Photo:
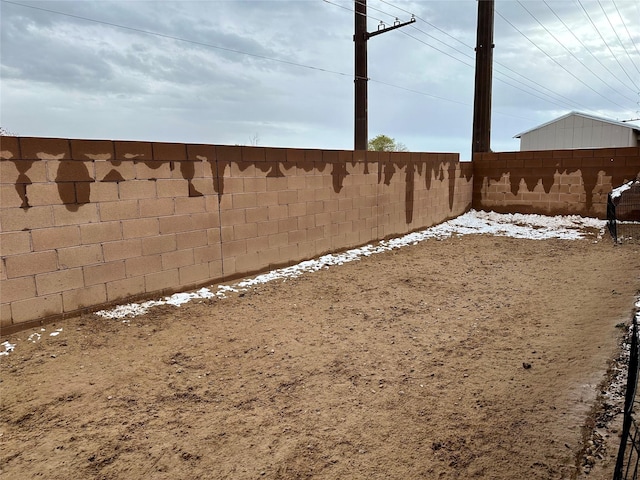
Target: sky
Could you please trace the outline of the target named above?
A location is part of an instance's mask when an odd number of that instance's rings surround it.
[[[28,136],[334,149],[353,149],[354,0],[100,1],[54,1],[0,0],[0,126],[15,135]],[[491,146],[494,151],[518,151],[517,134],[575,110],[620,121],[640,118],[640,0],[495,0],[493,104]],[[368,42],[369,138],[382,133],[392,137],[412,151],[459,152],[461,160],[470,160],[472,126],[477,7],[476,0],[368,0],[368,31],[375,31],[382,20],[386,25],[416,17],[416,23],[371,38]]]

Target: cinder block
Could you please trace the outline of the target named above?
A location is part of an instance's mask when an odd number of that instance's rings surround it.
[[[69,226],[46,228],[33,230],[31,233],[32,237],[32,245],[33,251],[52,250],[65,247],[76,246],[81,244],[80,228],[76,225]]]
[[[125,141],[114,141],[115,156],[115,160],[136,162],[149,161],[153,159],[151,143],[149,142]]]
[[[209,262],[209,281],[215,282],[223,277],[223,263],[220,259],[215,261]],[[229,271],[228,275],[232,274]]]
[[[278,221],[278,228],[279,232],[289,232],[297,229],[297,218],[295,217],[288,217]]]
[[[180,285],[179,272],[177,268],[172,270],[164,271],[156,273],[145,275],[145,287],[146,293],[150,293],[159,292],[165,289],[174,289]]]
[[[62,292],[66,290],[71,290],[83,287],[84,285],[84,281],[82,268],[76,268],[72,269],[66,269],[53,272],[35,275],[37,295],[42,296],[53,293]]]
[[[284,205],[268,205],[268,217],[269,221],[275,221],[289,217],[288,216],[288,207],[285,203]]]
[[[306,203],[294,203],[288,205],[288,210],[290,218],[291,217],[297,217],[302,216],[307,214]]]
[[[176,234],[177,250],[182,250],[195,247],[204,246],[208,244],[208,238],[206,230],[195,230],[197,231],[185,232]]]
[[[172,167],[172,162],[166,161],[162,162],[158,161],[147,160],[147,161],[135,163],[136,177],[139,180],[157,181],[159,179],[171,179],[173,174]]]
[[[278,191],[278,203],[281,205],[287,205],[299,202],[298,201],[298,192],[294,190],[287,190],[283,191]]]
[[[257,234],[259,237],[266,236],[278,233],[278,220],[274,221],[261,222],[257,224]]]
[[[101,245],[99,244],[95,244],[91,245],[85,245],[76,247],[62,248],[57,250],[58,256],[58,262],[59,268],[70,268],[86,266],[101,263],[104,261]]]
[[[232,196],[232,205],[234,209],[240,209],[256,207],[257,205],[257,198],[255,193],[233,193]]]
[[[122,200],[127,200],[149,198],[156,198],[156,182],[147,180],[131,180],[118,183],[119,193],[119,198]]]
[[[0,306],[0,335],[4,334],[3,330],[13,324],[13,321],[11,309],[11,305],[8,303],[2,303]]]
[[[48,181],[53,182],[91,182],[95,181],[95,174],[93,162],[89,161],[67,160],[49,160],[47,163]]]
[[[258,206],[260,207],[246,209],[245,214],[246,222],[250,223],[259,222],[263,222],[268,220],[268,207],[264,206]]]
[[[215,162],[216,158],[216,147],[213,145],[203,145],[187,144],[187,158],[194,161],[199,160],[205,162]]]
[[[266,178],[262,177],[247,177],[243,179],[244,189],[245,192],[266,192],[267,186],[267,182]]]
[[[145,281],[144,277],[133,277],[125,279],[106,283],[107,300],[111,302],[112,301],[124,299],[145,293]]]
[[[177,246],[176,234],[171,234],[167,235],[163,235],[152,237],[142,238],[142,255],[152,255],[176,250]]]
[[[204,195],[199,197],[179,197],[175,199],[175,204],[176,214],[178,215],[196,213],[202,213],[206,212],[206,203]]]
[[[232,241],[235,239],[234,227],[232,226],[222,226],[220,232],[221,242],[223,243],[227,242]]]
[[[268,247],[268,237],[255,237],[253,238],[249,238],[246,240],[247,244],[247,252],[249,253],[258,252]]]
[[[19,138],[14,136],[2,136],[0,139],[0,159],[5,160],[15,159],[20,157]]]
[[[111,242],[107,242],[102,244],[104,258],[105,262],[108,262],[141,256],[142,254],[142,244],[141,239],[130,239]]]
[[[235,261],[236,273],[248,273],[257,271],[264,267],[260,262],[260,258],[257,252],[247,253],[247,254],[236,257]]]
[[[15,231],[24,231],[31,230],[35,228],[44,228],[53,226],[53,218],[52,207],[48,206],[34,207],[27,209],[0,209],[0,231],[6,232]]]
[[[84,225],[80,225],[80,231],[82,244],[87,245],[95,244],[103,242],[122,240],[122,232],[121,223],[117,221],[113,222],[104,222]]]
[[[136,169],[133,161],[97,161],[94,162],[95,176],[97,182],[104,182],[113,183],[126,181],[136,179]]]
[[[19,184],[0,184],[0,209],[15,208],[19,208],[27,205],[31,206],[31,204],[27,198],[26,189],[29,185]]]
[[[154,142],[152,145],[153,159],[157,161],[173,160],[174,161],[187,160],[187,150],[185,144],[173,143],[166,143]]]
[[[116,220],[134,219],[139,218],[138,201],[136,200],[121,200],[116,202],[104,202],[100,204],[100,221],[105,222]]]
[[[90,286],[90,285],[101,284],[125,278],[125,264],[123,260],[83,267],[85,285]]]
[[[222,252],[220,245],[211,245],[207,246],[199,247],[193,249],[194,259],[194,264],[208,263],[212,261],[221,259]]]
[[[91,183],[90,186],[89,201],[90,203],[107,202],[116,201],[119,199],[118,184],[116,183]]]
[[[0,301],[3,303],[7,303],[28,298],[32,298],[36,296],[36,289],[34,276],[30,275],[31,276],[18,277],[18,278],[3,280],[0,283]]]
[[[212,228],[206,230],[207,236],[207,243],[210,245],[217,245],[221,243],[221,229],[219,228]]]
[[[242,210],[234,210],[222,211],[220,221],[221,219],[221,225],[226,226],[232,226],[245,223],[245,213],[244,209]]]
[[[139,213],[140,217],[154,217],[169,216],[175,214],[175,203],[173,198],[159,198],[155,199],[143,199],[139,200]]]
[[[162,266],[163,270],[168,270],[194,264],[194,260],[193,249],[186,250],[178,250],[161,254],[162,262]]]
[[[288,243],[291,244],[298,244],[303,243],[307,241],[307,234],[306,230],[293,230],[289,232],[288,233]]]
[[[179,274],[180,284],[183,285],[195,284],[209,280],[210,276],[210,271],[209,266],[206,262],[202,264],[190,265],[179,268]]]
[[[95,161],[100,160],[112,160],[114,157],[114,146],[112,141],[102,140],[75,140],[70,140],[71,158],[75,160],[91,160]]]
[[[71,204],[76,203],[76,198],[75,187],[73,183],[68,182],[64,183],[35,183],[30,185],[26,185],[25,190],[26,202],[30,207],[37,206],[60,204]],[[15,206],[21,206],[21,202],[19,204]]]
[[[269,191],[267,192],[257,192],[257,205],[261,206],[265,206],[278,205],[278,191]]]
[[[156,181],[157,195],[159,198],[168,197],[172,198],[179,197],[189,197],[189,186],[187,181],[182,179],[159,179]]]
[[[279,248],[288,245],[288,232],[283,232],[277,234],[269,235],[268,240],[268,248]]]
[[[107,302],[107,298],[105,290],[105,285],[100,284],[89,287],[85,287],[62,292],[63,309],[65,313],[72,312],[85,308],[93,307]]]
[[[246,224],[241,224],[233,226],[234,232],[234,239],[237,240],[245,239],[255,237],[257,234],[257,223],[244,223]]]
[[[29,160],[40,159],[40,160],[49,159],[70,159],[69,139],[49,138],[19,137],[21,158]]]
[[[55,271],[57,268],[57,256],[55,251],[43,251],[11,256],[4,259],[5,263],[7,278],[13,278],[26,276]]]
[[[154,273],[162,271],[162,262],[160,253],[153,255],[149,255],[127,259],[125,261],[125,271],[127,277],[142,277],[147,274]]]
[[[195,224],[192,215],[174,215],[170,217],[159,217],[159,230],[161,235],[172,233],[196,230],[200,226]]]
[[[246,240],[236,240],[238,241],[227,242],[222,245],[222,258],[226,259],[228,257],[234,257],[245,254],[247,253]]]
[[[40,319],[55,315],[60,315],[63,311],[62,294],[58,293],[14,302],[10,305],[14,324],[18,324],[32,320]]]
[[[157,218],[140,218],[138,219],[121,221],[123,239],[137,238],[153,236],[159,234],[159,223]]]
[[[10,161],[0,161],[0,183],[13,185],[17,183],[23,184],[42,183],[47,183],[47,162],[38,160],[28,160],[18,159]]]
[[[0,256],[4,257],[31,252],[31,247],[30,232],[24,231],[18,232],[0,232]]]
[[[54,224],[58,226],[67,225],[80,225],[99,222],[98,205],[96,204],[86,204],[82,205],[75,205],[71,206],[67,205],[54,205],[51,207],[53,212]]]

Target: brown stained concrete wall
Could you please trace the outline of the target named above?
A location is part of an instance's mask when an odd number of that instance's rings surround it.
[[[465,212],[471,205],[472,164],[459,162],[459,154],[353,152],[137,142],[0,137],[0,316],[3,333],[51,318],[129,299],[164,294],[249,274],[433,225]]]
[[[473,154],[474,171],[473,208],[509,213],[570,214],[606,218],[607,193],[627,181],[635,179],[640,172],[640,147],[623,148],[535,151]]]

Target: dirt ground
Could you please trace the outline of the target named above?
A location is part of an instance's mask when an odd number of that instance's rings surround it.
[[[87,315],[19,333],[5,339],[16,344],[15,351],[1,358],[0,473],[7,478],[86,479],[468,479],[570,479],[579,475],[586,429],[610,360],[616,356],[624,322],[628,324],[640,283],[640,248],[636,245],[613,246],[610,240],[519,240],[478,235],[425,242],[289,280],[273,282],[225,299],[200,300],[178,308],[164,305],[127,323]],[[608,451],[588,478],[610,478],[616,451]],[[40,341],[27,341],[32,332],[42,334]]]

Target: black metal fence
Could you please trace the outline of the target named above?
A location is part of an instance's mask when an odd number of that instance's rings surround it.
[[[607,210],[608,229],[615,243],[632,242],[640,242],[640,180],[628,183],[614,190],[608,195]]]
[[[637,323],[638,315],[635,314],[632,323],[632,332],[630,346],[630,352],[627,382],[625,397],[623,424],[621,439],[614,475],[614,480],[638,480],[640,461],[640,429],[638,423],[639,420],[635,411],[636,407],[636,392],[638,380],[638,368],[639,364],[638,351],[638,327]]]

